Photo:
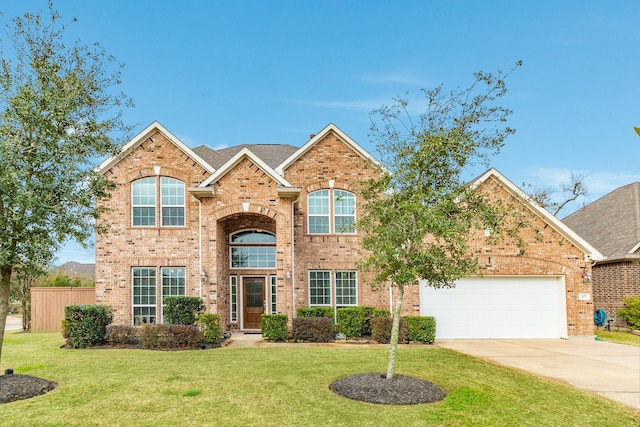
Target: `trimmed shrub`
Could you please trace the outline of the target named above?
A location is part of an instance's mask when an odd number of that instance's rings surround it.
[[[137,330],[135,327],[127,325],[108,325],[106,331],[106,339],[108,344],[115,346],[125,345],[132,344],[136,344],[140,342]]]
[[[640,329],[640,296],[634,296],[627,298],[623,298],[623,300],[625,307],[617,310],[617,314],[623,318],[628,324],[632,329]]]
[[[408,331],[408,337],[409,341],[413,341],[423,343],[433,344],[435,340],[436,330],[436,322],[434,317],[430,316],[406,316],[405,318],[407,323]]]
[[[68,344],[75,348],[83,348],[105,344],[106,342],[106,329],[113,319],[112,311],[109,307],[101,305],[73,305],[65,307],[65,318],[63,322],[63,334]]]
[[[270,341],[286,341],[288,337],[288,329],[287,325],[288,321],[288,316],[283,314],[261,314],[261,329],[263,338]]]
[[[296,341],[319,342],[332,342],[334,339],[333,322],[331,318],[325,317],[300,317],[293,319],[293,339]]]
[[[316,307],[302,307],[297,309],[296,312],[297,317],[307,318],[318,317],[324,317],[334,319],[334,311],[333,307],[327,306],[318,306]]]
[[[219,343],[222,336],[222,332],[221,318],[219,314],[207,313],[203,313],[198,316],[198,323],[200,327],[200,332],[202,337],[202,341],[208,343]]]
[[[373,311],[372,318],[390,318],[391,316],[391,311],[387,309],[374,309]]]
[[[163,298],[164,307],[163,311],[164,315],[164,321],[166,324],[183,325],[194,325],[197,319],[198,314],[204,311],[204,305],[202,299],[197,297],[175,296],[169,296]]]
[[[191,325],[156,324],[145,324],[137,330],[144,347],[150,349],[192,349],[196,348],[200,341],[200,332],[197,326]]]
[[[373,314],[374,308],[372,307],[362,306],[360,307],[345,307],[337,309],[337,320],[339,331],[349,337],[360,337],[371,334],[371,329],[370,320]]]
[[[393,319],[389,317],[375,317],[371,319],[371,330],[372,328],[371,336],[373,340],[381,344],[386,344],[390,343]],[[398,343],[404,343],[409,342],[407,338],[408,334],[407,323],[405,319],[401,317],[399,327],[399,334]]]

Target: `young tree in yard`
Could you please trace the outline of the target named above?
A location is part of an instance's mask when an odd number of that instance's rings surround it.
[[[12,275],[18,271],[32,271],[40,266],[49,265],[57,249],[69,238],[85,244],[95,231],[95,219],[101,214],[94,201],[108,196],[113,184],[95,172],[96,159],[116,153],[129,130],[121,121],[122,107],[130,105],[129,98],[113,90],[119,83],[121,66],[98,45],[86,46],[78,42],[66,44],[60,16],[50,1],[46,15],[28,13],[7,25],[8,40],[3,40],[0,49],[0,357],[8,307]],[[122,137],[114,138],[114,132]]]
[[[370,179],[364,186],[363,194],[364,204],[358,226],[363,235],[363,257],[359,266],[372,273],[374,287],[389,284],[398,290],[393,312],[393,322],[387,378],[393,378],[395,368],[400,314],[405,287],[416,284],[421,278],[434,287],[452,287],[455,280],[476,272],[478,267],[475,255],[468,246],[469,230],[491,228],[497,233],[500,228],[501,213],[483,198],[481,194],[463,181],[463,172],[470,166],[480,162],[487,164],[490,157],[500,151],[506,137],[515,131],[504,124],[511,111],[494,104],[507,93],[505,79],[510,73],[499,72],[495,75],[478,71],[470,88],[445,93],[441,87],[425,92],[427,110],[414,119],[409,112],[407,99],[398,98],[393,106],[385,106],[372,113],[371,137],[376,143],[385,169],[380,171],[380,179]]]

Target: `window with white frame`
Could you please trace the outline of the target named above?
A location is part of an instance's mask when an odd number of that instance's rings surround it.
[[[238,320],[238,285],[237,276],[230,276],[230,321],[235,324]]]
[[[136,180],[132,184],[132,224],[135,226],[156,226],[156,181],[154,177]]]
[[[311,270],[309,273],[309,306],[316,306],[321,305],[328,306],[357,306],[357,272],[352,270],[336,271],[332,272],[328,270]]]
[[[132,226],[156,226],[158,212],[160,216],[160,224],[163,226],[185,226],[185,186],[183,182],[169,177],[149,177],[137,180],[131,183],[132,205]],[[157,209],[157,191],[158,185],[160,189],[160,207],[159,212]]]
[[[355,195],[348,191],[336,189],[331,190],[323,189],[308,194],[308,230],[309,234],[349,234],[355,234]]]
[[[275,276],[270,276],[270,288],[271,292],[270,296],[271,310],[271,314],[276,314],[277,312],[277,277]]]
[[[183,182],[169,177],[160,177],[161,201],[161,224],[164,226],[185,226],[185,186]]]
[[[267,268],[271,269],[276,267],[276,236],[272,233],[260,230],[244,230],[231,234],[230,239],[231,268]]]
[[[146,323],[156,323],[156,268],[150,267],[134,267],[132,270],[132,299],[133,317],[132,321],[134,325]]]
[[[161,270],[162,292],[162,302],[163,314],[164,312],[164,297],[171,296],[186,296],[186,267],[162,267]],[[164,323],[164,314],[162,317]]]

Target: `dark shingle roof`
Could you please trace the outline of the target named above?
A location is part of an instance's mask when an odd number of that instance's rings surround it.
[[[628,254],[640,241],[640,183],[636,182],[617,189],[563,219],[563,222],[597,249],[607,258],[615,258]]]
[[[269,166],[274,169],[300,148],[289,145],[273,144],[245,144],[237,146],[231,147],[219,150],[214,150],[204,145],[195,148],[192,150],[215,169],[219,168],[241,150],[246,147],[249,150],[263,161]]]

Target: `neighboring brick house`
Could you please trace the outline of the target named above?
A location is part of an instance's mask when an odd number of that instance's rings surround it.
[[[596,262],[593,268],[594,308],[604,310],[615,325],[626,325],[625,321],[616,315],[616,309],[624,307],[623,298],[640,295],[640,183],[636,182],[617,189],[566,217],[563,222],[580,234],[603,254],[604,259]]]
[[[104,161],[97,170],[118,184],[112,198],[104,204],[110,209],[100,220],[111,226],[108,234],[96,237],[96,303],[111,305],[117,323],[162,322],[162,297],[169,295],[201,296],[208,312],[220,313],[227,330],[259,331],[261,313],[282,313],[295,318],[296,308],[317,305],[390,307],[390,289],[372,290],[366,277],[356,269],[361,237],[352,225],[357,219],[360,197],[357,183],[375,174],[377,161],[335,125],[329,125],[302,146],[248,144],[215,151],[203,145],[192,150],[156,121],[127,143],[118,155]],[[480,270],[484,277],[495,276],[510,298],[492,298],[497,304],[516,305],[534,288],[536,309],[552,306],[554,322],[543,331],[535,328],[526,336],[551,337],[593,335],[590,284],[582,283],[582,273],[590,270],[590,257],[598,253],[551,215],[529,203],[528,198],[494,169],[475,181],[495,197],[519,203],[539,231],[525,235],[528,245],[524,255],[510,242],[490,246],[482,232],[472,238],[480,253]],[[430,306],[423,287],[413,286],[406,294],[404,314],[429,314]],[[534,314],[520,322],[517,314],[500,318],[498,323],[539,323]],[[488,336],[502,335],[501,325],[491,324],[483,332]],[[474,288],[489,296],[492,285],[486,279]],[[466,306],[464,311],[483,310],[483,305]],[[444,326],[451,313],[441,313]]]

